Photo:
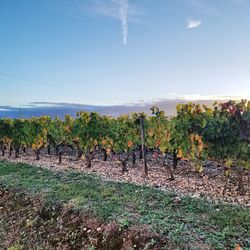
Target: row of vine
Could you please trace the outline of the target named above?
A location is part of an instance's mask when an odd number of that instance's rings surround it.
[[[218,162],[225,167],[225,173],[229,173],[232,166],[238,166],[239,174],[240,177],[243,170],[250,168],[250,102],[244,99],[240,102],[230,101],[221,104],[215,103],[212,108],[202,105],[191,103],[177,105],[177,115],[174,117],[167,117],[165,113],[156,107],[151,107],[152,115],[148,116],[143,113],[134,113],[130,115],[122,115],[116,118],[101,115],[97,113],[81,112],[77,113],[76,118],[66,115],[63,120],[56,116],[53,120],[50,116],[34,117],[27,119],[0,119],[0,148],[4,157],[6,147],[10,155],[13,149],[16,157],[19,157],[21,147],[24,151],[28,147],[33,149],[38,161],[40,157],[40,152],[42,148],[46,147],[55,149],[61,163],[64,148],[67,147],[77,150],[80,157],[86,160],[87,167],[91,167],[91,163],[94,153],[97,149],[103,152],[105,161],[110,153],[117,154],[122,166],[122,172],[127,171],[126,164],[130,156],[135,160],[135,151],[142,148],[141,137],[140,117],[142,117],[145,125],[145,148],[155,150],[155,157],[162,153],[163,164],[165,164],[165,154],[172,154],[173,166],[169,166],[170,178],[174,179],[173,171],[177,166],[179,160],[183,159],[191,162],[198,172],[203,171],[203,160],[210,159]],[[239,188],[242,188],[242,178],[239,179]],[[146,168],[144,173],[147,174]]]

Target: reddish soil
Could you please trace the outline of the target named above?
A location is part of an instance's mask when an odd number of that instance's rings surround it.
[[[67,207],[45,204],[40,199],[30,196],[19,190],[11,190],[0,186],[0,249],[26,249],[39,249],[81,249],[85,250],[96,249],[110,250],[151,249],[161,249],[165,246],[169,249],[173,249],[167,238],[164,238],[148,230],[147,226],[134,226],[127,229],[123,229],[115,222],[105,223],[100,220],[89,215],[83,215],[69,207]]]

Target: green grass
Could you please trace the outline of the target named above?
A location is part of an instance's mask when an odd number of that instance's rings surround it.
[[[68,172],[54,172],[44,169],[35,167],[25,164],[16,164],[0,161],[0,184],[9,187],[20,188],[25,190],[34,195],[39,195],[43,197],[46,202],[55,203],[73,204],[75,208],[80,210],[85,213],[90,213],[107,221],[115,220],[125,227],[134,224],[148,224],[155,231],[163,235],[168,237],[178,244],[189,244],[192,249],[205,249],[205,246],[215,249],[234,249],[237,242],[246,247],[250,247],[250,210],[242,207],[222,204],[213,204],[201,199],[196,199],[188,197],[183,197],[180,205],[176,204],[172,201],[175,194],[157,190],[153,188],[137,186],[132,184],[107,182],[96,176],[87,174]],[[202,247],[198,244],[202,243]]]

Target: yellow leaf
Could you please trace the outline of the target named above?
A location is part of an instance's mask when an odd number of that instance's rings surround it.
[[[107,155],[110,155],[111,151],[111,149],[109,148],[106,149]]]
[[[191,134],[190,137],[191,142],[193,143],[194,141],[194,134]]]
[[[177,156],[178,158],[182,158],[183,153],[182,150],[183,149],[178,149]]]
[[[153,137],[154,134],[152,130],[150,130],[148,134],[150,136],[148,137]]]
[[[129,140],[127,145],[128,145],[129,148],[133,147],[134,144],[133,143],[131,140]]]
[[[166,134],[166,138],[168,142],[170,139],[170,134],[171,136],[170,131],[167,131]]]
[[[65,130],[66,132],[70,132],[70,127],[69,126],[65,126]]]
[[[225,166],[231,167],[233,163],[233,161],[234,160],[230,159],[228,160],[227,160],[225,164],[227,165]]]

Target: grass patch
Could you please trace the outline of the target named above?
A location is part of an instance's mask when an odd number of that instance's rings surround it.
[[[250,213],[249,209],[236,206],[221,204],[213,204],[201,199],[196,199],[188,197],[182,197],[181,205],[173,202],[173,198],[175,194],[157,190],[153,188],[137,186],[137,185],[104,181],[100,178],[94,175],[71,172],[55,172],[48,170],[31,166],[26,164],[16,164],[0,161],[0,184],[9,187],[20,188],[25,190],[34,195],[40,195],[46,202],[70,204],[84,213],[90,213],[107,221],[117,220],[122,226],[126,227],[132,224],[145,224],[150,225],[151,229],[163,235],[167,236],[178,245],[184,244],[188,244],[191,249],[208,249],[234,249],[237,243],[248,248],[250,245]]]

